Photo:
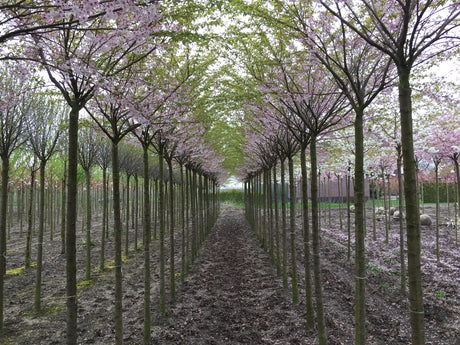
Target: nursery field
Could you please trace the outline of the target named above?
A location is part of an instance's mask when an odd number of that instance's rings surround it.
[[[152,274],[152,344],[317,344],[316,333],[305,329],[305,316],[302,236],[297,236],[297,262],[299,275],[300,303],[296,305],[291,304],[290,289],[285,288],[273,265],[244,218],[243,209],[223,204],[220,217],[201,248],[182,285],[178,274],[176,278],[178,284],[176,301],[169,301],[165,317],[158,317],[158,241],[153,241],[151,250]],[[8,243],[7,272],[5,283],[5,334],[0,344],[61,344],[65,342],[65,260],[60,251],[60,238],[45,239],[42,296],[43,315],[32,314],[33,309],[35,270],[16,270],[24,265],[23,240],[12,228],[11,239]],[[397,222],[392,221],[389,236],[389,242],[385,244],[385,227],[383,221],[376,221],[377,241],[372,240],[372,213],[368,211],[366,244],[367,270],[367,344],[410,344],[410,329],[407,297],[401,294],[399,279],[399,231]],[[436,263],[434,226],[422,226],[422,264],[426,333],[427,344],[459,344],[460,338],[460,248],[455,242],[455,230],[444,225],[440,226],[440,264]],[[354,280],[353,251],[348,261],[346,227],[340,228],[338,210],[333,208],[330,226],[327,213],[323,213],[321,243],[324,304],[329,344],[354,344]],[[92,281],[84,281],[84,245],[78,246],[78,338],[80,344],[110,344],[114,342],[113,312],[114,281],[111,258],[107,256],[107,270],[103,272],[94,271]],[[143,252],[131,250],[123,265],[123,303],[124,343],[129,344],[142,344],[143,288]],[[93,268],[98,267],[100,245],[98,231],[100,224],[94,224]],[[113,238],[108,237],[106,253],[112,253]],[[425,212],[434,216],[434,206],[427,206]],[[180,252],[180,236],[176,236],[176,253]],[[84,240],[84,233],[78,230],[79,243]],[[177,264],[180,268],[180,257],[176,257]],[[36,247],[35,236],[32,248]],[[300,234],[300,216],[298,224]]]

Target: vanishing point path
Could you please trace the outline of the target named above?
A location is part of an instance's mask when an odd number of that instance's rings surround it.
[[[222,206],[221,214],[216,224],[201,248],[197,259],[191,268],[184,284],[178,292],[176,300],[171,307],[167,323],[154,327],[152,344],[309,344],[316,342],[311,334],[307,335],[305,331],[303,305],[293,307],[287,290],[283,289],[281,279],[277,277],[276,270],[271,264],[268,256],[259,245],[255,235],[246,222],[242,210],[231,206]]]

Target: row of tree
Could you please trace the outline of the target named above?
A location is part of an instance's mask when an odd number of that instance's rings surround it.
[[[40,196],[44,195],[45,167],[55,148],[60,131],[56,126],[60,118],[65,124],[65,190],[65,243],[66,265],[67,344],[77,344],[77,291],[76,238],[78,170],[78,162],[85,172],[87,187],[87,255],[90,256],[91,204],[91,170],[97,158],[95,130],[107,138],[110,156],[102,168],[104,173],[111,164],[114,233],[115,279],[115,344],[122,344],[122,231],[120,199],[120,165],[119,144],[128,138],[142,149],[143,181],[143,222],[145,286],[144,343],[150,343],[150,232],[151,226],[149,169],[152,150],[158,159],[159,181],[157,198],[159,219],[160,257],[164,258],[166,241],[165,216],[166,204],[174,205],[175,188],[168,188],[169,196],[166,200],[163,178],[165,162],[172,182],[173,165],[177,164],[184,182],[179,184],[183,195],[188,184],[190,214],[206,214],[206,220],[201,217],[194,229],[198,232],[192,245],[194,254],[203,237],[205,225],[216,213],[211,207],[211,195],[215,195],[217,185],[222,178],[221,160],[202,139],[205,130],[193,113],[194,102],[201,96],[201,76],[212,60],[201,57],[197,45],[194,50],[181,43],[193,34],[187,29],[198,7],[192,3],[181,6],[165,1],[81,1],[72,2],[51,1],[16,1],[1,5],[0,36],[2,59],[15,61],[4,68],[14,84],[23,86],[20,92],[2,86],[1,117],[4,125],[10,112],[19,114],[40,111],[48,116],[41,129],[34,123],[38,132],[35,153],[40,164]],[[8,128],[14,128],[15,132],[2,132],[2,207],[0,211],[0,266],[5,268],[6,250],[6,226],[10,156],[20,142],[20,122],[14,121]],[[59,109],[43,110],[44,104],[32,104],[29,100],[36,99],[37,87],[45,94],[57,93],[61,99]],[[38,286],[42,257],[44,200],[41,196],[39,204],[39,227],[37,277]],[[163,258],[160,262],[160,315],[165,312],[165,263]],[[174,273],[174,212],[169,212],[169,237],[171,269]],[[0,330],[3,330],[4,268],[0,272]],[[93,123],[89,129],[81,129],[81,113]],[[42,78],[44,73],[51,84],[37,85],[36,80]],[[171,274],[170,293],[174,299],[174,274]],[[46,102],[56,102],[56,95]],[[62,116],[63,108],[69,116]],[[39,296],[35,303],[39,310]]]
[[[245,177],[250,205],[255,205],[251,195],[258,195],[259,181],[270,181],[270,171],[279,163],[283,174],[286,159],[289,167],[290,188],[294,188],[293,177],[293,157],[300,151],[303,204],[303,223],[306,288],[307,326],[313,328],[315,314],[320,345],[328,343],[323,308],[321,282],[318,201],[318,146],[326,140],[332,140],[332,132],[342,129],[342,135],[351,132],[346,128],[352,128],[352,160],[353,164],[355,253],[355,344],[366,343],[366,264],[364,242],[365,231],[364,216],[365,138],[372,137],[378,114],[395,121],[400,134],[385,139],[397,150],[397,171],[404,174],[403,186],[406,218],[411,333],[413,344],[425,344],[425,335],[420,260],[421,246],[416,154],[414,146],[411,75],[418,64],[439,55],[455,54],[459,9],[455,2],[395,1],[266,1],[250,4],[241,1],[237,6],[241,14],[259,18],[255,27],[242,20],[246,31],[254,30],[252,35],[238,36],[238,60],[249,77],[245,84],[254,96],[246,105],[247,129],[247,164],[241,173]],[[396,83],[399,105],[399,117],[390,116],[382,110],[388,103],[377,101],[384,91],[388,99]],[[291,275],[294,304],[298,301],[295,265],[295,252],[291,252],[293,262]],[[313,310],[310,264],[313,270],[316,314]],[[310,230],[307,191],[307,180],[310,181],[311,219]],[[454,107],[453,121],[446,121],[449,128],[458,124],[458,112]],[[295,239],[295,218],[290,219],[291,242]],[[306,151],[310,156],[309,175],[307,179]],[[262,205],[267,205],[267,201],[257,199],[256,205]],[[458,153],[456,144],[448,144],[449,148]],[[401,231],[401,247],[406,238]],[[255,210],[248,212],[251,222]],[[291,201],[291,217],[295,209]],[[310,262],[310,244],[313,257]]]

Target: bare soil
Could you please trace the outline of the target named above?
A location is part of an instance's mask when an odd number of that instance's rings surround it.
[[[156,308],[158,296],[158,241],[154,241],[151,248],[152,276],[152,344],[316,344],[315,331],[305,331],[303,249],[298,215],[297,255],[301,301],[299,305],[292,305],[289,289],[284,289],[269,257],[244,219],[243,210],[229,206],[222,206],[221,215],[204,243],[183,284],[178,284],[176,301],[169,301],[167,317],[158,317]],[[7,275],[5,281],[5,333],[0,340],[0,344],[65,344],[65,256],[60,253],[60,239],[57,233],[51,242],[47,231],[44,246],[44,268],[42,290],[42,312],[39,316],[32,312],[36,269],[32,268],[16,275]],[[372,241],[372,217],[368,209],[367,220],[368,235],[366,241],[368,266],[367,313],[368,344],[410,344],[410,329],[407,297],[400,292],[399,268],[399,228],[397,222],[391,221],[388,245],[385,241],[385,221],[377,221],[377,241]],[[422,263],[427,344],[460,345],[460,246],[455,243],[455,230],[445,225],[440,226],[441,261],[437,264],[435,252],[435,224],[430,227],[422,227]],[[340,228],[338,210],[332,210],[330,225],[327,212],[322,213],[322,271],[326,319],[330,344],[354,344],[354,277],[353,254],[347,260],[347,241],[346,218]],[[114,279],[110,264],[113,259],[113,238],[108,238],[106,256],[109,268],[104,272],[93,272],[93,281],[84,282],[85,245],[78,245],[79,311],[79,344],[114,344],[113,313]],[[133,230],[130,230],[130,252],[123,266],[124,282],[124,344],[138,344],[142,343],[143,287],[143,256],[141,250],[133,250]],[[7,270],[24,266],[25,237],[19,238],[18,226],[11,228],[11,238],[8,243]],[[92,268],[98,268],[100,245],[100,219],[95,218],[93,227]],[[434,206],[429,206],[425,211],[434,218]],[[176,253],[180,253],[180,236],[177,234]],[[83,242],[85,234],[78,229],[79,243]],[[32,258],[35,258],[36,238],[34,236]],[[180,258],[176,257],[176,272],[180,267]],[[447,217],[444,208],[441,219]]]

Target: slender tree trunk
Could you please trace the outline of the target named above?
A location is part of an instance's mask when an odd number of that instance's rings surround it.
[[[135,232],[134,241],[134,247],[137,252],[138,248],[138,228],[139,208],[139,186],[138,175],[136,174],[134,175],[135,183],[135,197],[133,215],[133,224]]]
[[[454,163],[456,178],[456,185],[457,189],[456,196],[456,204],[454,208],[455,226],[456,231],[455,235],[456,241],[456,245],[458,245],[458,219],[460,211],[460,171],[459,162],[460,154],[455,154],[453,159]]]
[[[292,157],[288,157],[289,167],[289,192],[290,196],[289,201],[290,210],[289,217],[289,228],[291,236],[291,273],[292,295],[292,304],[299,304],[299,288],[297,284],[297,264],[295,242],[295,236],[296,228],[295,221],[296,201],[294,173],[294,161]]]
[[[33,209],[34,197],[35,181],[36,171],[34,167],[31,170],[31,181],[29,198],[28,209],[28,226],[26,238],[25,264],[25,268],[28,269],[31,267],[31,246],[33,230],[34,220],[34,213],[33,215],[34,207]],[[35,167],[35,161],[34,164]]]
[[[318,192],[317,169],[316,137],[316,136],[312,134],[310,148],[311,174],[311,190],[312,212],[312,234],[313,256],[313,265],[315,289],[316,305],[317,321],[319,344],[323,345],[327,344],[327,333],[324,315],[322,288],[321,266],[320,253],[320,231],[318,221]]]
[[[39,213],[39,229],[37,247],[37,263],[35,287],[34,306],[34,311],[38,314],[41,310],[41,291],[43,256],[43,240],[44,234],[45,212],[45,171],[46,161],[42,160],[40,163],[40,190]]]
[[[77,201],[77,169],[78,147],[78,133],[79,111],[78,107],[72,107],[69,115],[68,150],[68,164],[67,217],[66,246],[66,297],[67,313],[66,334],[67,345],[77,345],[77,281],[76,272],[77,268],[76,261],[76,235]]]
[[[336,177],[337,177],[338,195],[338,207],[339,217],[340,227],[341,231],[343,229],[342,204],[342,194],[341,196],[342,188],[341,178],[337,173]]]
[[[373,180],[372,187],[372,203],[373,221],[373,239],[375,242],[377,238],[376,233],[376,223],[375,204],[375,194],[377,193],[376,189],[376,185],[375,180]]]
[[[355,345],[364,345],[366,341],[366,297],[365,293],[366,289],[366,274],[365,237],[365,233],[364,210],[365,206],[364,187],[364,145],[363,122],[363,113],[361,109],[357,109],[354,126],[355,130],[355,162],[354,185],[355,221]]]
[[[101,245],[100,258],[100,270],[102,273],[105,269],[105,245],[106,233],[105,228],[106,230],[107,214],[107,193],[108,195],[107,186],[107,168],[103,167],[102,171],[103,175],[103,203],[102,218],[103,216],[102,223]]]
[[[115,344],[120,345],[123,343],[123,331],[122,308],[122,232],[121,211],[120,188],[119,156],[118,153],[118,141],[112,142],[112,161],[113,195],[114,228],[115,242],[114,240],[115,264],[114,270],[115,278],[115,297],[114,295],[115,303],[114,311],[115,329]]]
[[[302,196],[303,218],[303,223],[304,255],[305,284],[306,310],[306,326],[309,330],[314,328],[314,312],[312,292],[311,269],[310,246],[311,246],[310,239],[309,214],[308,201],[308,193],[307,186],[308,182],[306,160],[306,153],[307,145],[302,143],[300,153],[302,181]]]
[[[439,166],[440,160],[437,158],[434,159],[435,171],[435,192],[436,214],[435,226],[436,240],[436,255],[437,263],[439,266],[440,262],[440,258],[439,237],[439,224],[440,212],[439,191]]]
[[[185,254],[187,259],[186,260],[185,272],[188,272],[188,270],[190,262],[190,206],[191,208],[190,203],[191,183],[190,170],[186,167],[185,173],[186,185],[186,189],[185,194],[186,192],[185,201],[185,227],[186,225],[185,231],[186,247],[185,245],[186,252]]]
[[[404,245],[404,238],[403,215],[403,191],[401,170],[402,166],[401,146],[397,144],[397,169],[399,201],[399,208],[398,208],[400,216],[399,215],[400,249],[400,274],[401,292],[404,296],[406,292],[406,263]]]
[[[0,334],[3,334],[4,330],[4,279],[6,271],[6,228],[7,216],[8,194],[9,172],[9,155],[2,155],[2,191],[0,207],[0,251],[1,249],[0,258]]]
[[[165,237],[165,206],[164,183],[164,171],[163,156],[163,152],[160,148],[158,160],[159,158],[159,218],[160,246],[159,250],[160,270],[160,290],[159,313],[162,317],[165,315],[165,255]]]
[[[386,203],[387,195],[387,190],[385,186],[385,174],[383,166],[381,169],[383,186],[382,186],[384,198],[383,200],[384,210],[385,230],[385,243],[388,244],[389,242],[389,209],[387,209],[387,201]]]
[[[24,237],[23,236],[23,224],[24,214],[25,196],[25,189],[24,184],[22,181],[21,188],[21,202],[18,215],[20,222],[20,238]]]
[[[131,175],[127,174],[126,179],[126,215],[125,242],[125,256],[128,257],[129,255],[129,231],[130,213],[129,215],[130,209],[130,186],[129,184],[130,180],[130,176]]]
[[[91,277],[91,219],[92,215],[91,202],[91,173],[90,169],[85,170],[86,180],[86,268],[85,279],[90,281]]]
[[[144,211],[143,214],[143,239],[144,247],[143,245],[144,253],[144,312],[143,335],[143,344],[146,345],[150,344],[151,323],[150,304],[150,282],[151,278],[150,271],[150,219],[151,219],[150,212],[149,174],[149,164],[148,145],[143,143],[143,168],[144,175],[143,198]]]
[[[61,186],[62,190],[61,191],[61,225],[60,229],[61,235],[61,254],[65,254],[66,238],[66,195],[67,187],[66,183],[67,183],[66,179],[67,173],[67,163],[68,162],[64,161],[64,173]]]
[[[349,164],[346,179],[346,183],[347,203],[347,260],[350,260],[351,254],[351,218],[350,201],[350,197],[351,173],[350,175],[351,168]]]
[[[276,170],[276,165],[274,165],[273,170],[273,174],[274,196],[274,203],[275,211],[274,209],[275,217],[275,250],[277,275],[281,275],[280,249],[280,243],[279,222],[278,200],[278,195],[277,191],[278,191],[277,185],[278,185],[277,181]]]
[[[286,205],[286,201],[285,178],[285,166],[283,158],[281,161],[281,192],[282,214],[282,271],[283,285],[286,289],[288,287],[287,266],[287,228]]]
[[[425,344],[424,315],[422,282],[421,267],[421,249],[420,228],[419,205],[417,194],[416,165],[414,151],[412,126],[412,113],[411,90],[409,79],[410,73],[410,68],[398,67],[399,83],[399,95],[401,126],[402,149],[404,172],[404,187],[406,206],[406,222],[408,254],[409,294],[411,329],[411,336],[412,344],[417,345]]]
[[[169,220],[170,238],[170,297],[171,301],[175,301],[175,240],[174,233],[175,229],[174,208],[174,198],[173,177],[173,173],[172,160],[168,159],[167,161],[169,173],[169,214],[170,222]]]
[[[180,165],[180,192],[181,196],[180,199],[181,207],[180,205],[181,229],[181,274],[180,279],[181,277],[181,283],[183,284],[185,280],[186,264],[187,259],[186,254],[186,249],[187,245],[185,227],[186,229],[185,220],[185,202],[186,194],[184,176],[184,169],[182,165]]]

